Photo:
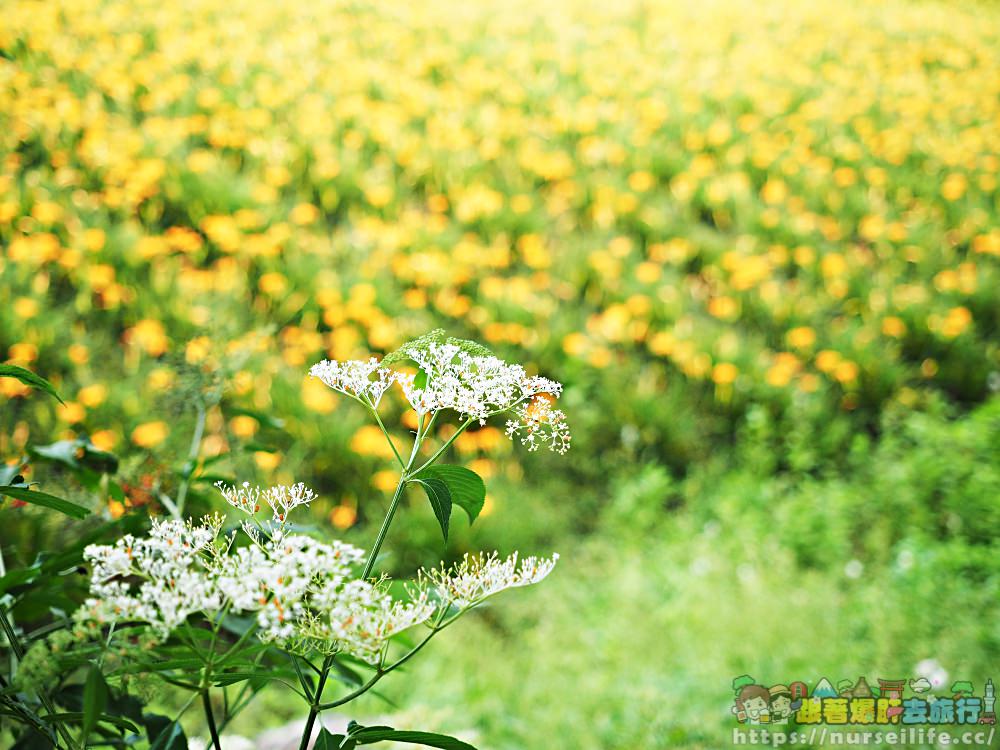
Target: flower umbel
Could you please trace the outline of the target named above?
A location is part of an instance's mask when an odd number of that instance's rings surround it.
[[[310,367],[310,375],[318,378],[332,389],[363,401],[374,408],[391,385],[396,375],[390,368],[381,366],[374,357],[367,360],[350,360],[341,362],[332,360],[324,360]]]
[[[281,524],[285,522],[290,511],[297,507],[307,505],[317,497],[313,491],[300,482],[289,486],[277,485],[264,490],[245,481],[241,486],[227,486],[221,481],[215,485],[230,505],[252,516],[261,510],[261,500],[272,509],[272,521]]]
[[[513,411],[517,418],[507,422],[507,436],[518,434],[531,451],[544,444],[554,451],[565,454],[570,445],[570,431],[563,412],[551,408],[551,403],[561,395],[563,388],[561,383],[539,375],[531,375],[520,365],[505,362],[475,342],[447,337],[438,329],[405,344],[379,362],[375,358],[340,362],[325,360],[313,366],[309,372],[335,390],[362,401],[373,409],[393,382],[398,382],[406,399],[418,415],[425,416],[447,410],[456,412],[466,424],[476,421],[483,425],[490,416]],[[417,366],[417,373],[392,370],[387,365],[408,361]]]
[[[488,555],[465,555],[462,561],[451,568],[441,567],[427,571],[421,571],[421,578],[427,580],[437,591],[443,602],[461,609],[466,609],[476,606],[487,598],[509,588],[531,585],[540,582],[552,571],[559,558],[559,554],[553,554],[551,558],[526,557],[519,562],[517,552],[502,560],[495,552]]]

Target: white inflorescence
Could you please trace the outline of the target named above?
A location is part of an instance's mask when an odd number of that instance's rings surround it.
[[[275,486],[265,489],[253,486],[248,481],[239,486],[226,486],[224,482],[217,482],[216,486],[230,505],[252,516],[261,510],[261,500],[272,509],[272,521],[282,525],[287,519],[289,512],[297,507],[308,504],[317,497],[314,492],[300,482],[289,486]]]
[[[309,372],[336,390],[365,400],[374,406],[393,382],[398,382],[408,402],[420,416],[446,410],[456,411],[464,420],[476,420],[483,424],[488,417],[513,410],[517,418],[507,423],[507,434],[512,437],[517,434],[530,451],[546,444],[552,450],[563,453],[570,447],[570,432],[563,412],[551,408],[551,402],[562,394],[562,384],[541,376],[530,376],[522,366],[508,363],[490,354],[481,354],[455,343],[433,342],[405,347],[405,358],[417,364],[421,376],[391,370],[381,365],[373,358],[366,361],[323,361],[313,366]]]
[[[385,392],[392,384],[396,374],[387,367],[383,367],[374,357],[367,360],[352,360],[344,361],[324,360],[310,367],[310,375],[318,378],[332,389],[364,401],[373,407],[377,406]]]
[[[408,401],[419,414],[448,409],[455,411],[467,419],[476,419],[482,422],[491,415],[505,411],[538,394],[547,393],[558,398],[563,388],[558,382],[539,376],[529,376],[520,365],[509,364],[493,356],[475,356],[452,344],[431,344],[424,350],[412,352],[411,357],[426,375],[426,384],[421,388],[416,386],[413,376],[400,376],[399,380]]]
[[[156,520],[148,537],[127,536],[110,546],[91,545],[84,552],[85,559],[93,565],[89,598],[76,616],[79,621],[102,625],[114,623],[147,623],[161,640],[196,612],[211,620],[223,613],[255,613],[259,639],[291,648],[305,642],[327,653],[346,652],[376,665],[390,637],[427,619],[435,612],[424,591],[413,591],[413,601],[396,601],[380,585],[355,578],[354,570],[365,561],[362,550],[336,540],[328,545],[304,535],[274,535],[266,539],[255,526],[254,544],[232,550],[232,538],[220,534],[224,519],[218,516],[204,518],[200,524]],[[261,491],[247,485],[231,493],[233,505],[249,511],[260,498],[271,498],[276,515],[303,503],[313,495],[300,485]]]
[[[435,605],[428,601],[426,590],[415,591],[409,602],[395,600],[379,585],[355,579],[348,581],[331,581],[314,596],[314,604],[323,617],[315,619],[309,637],[315,640],[336,642],[348,645],[349,652],[370,664],[377,664],[381,657],[384,645],[389,638],[413,626],[427,621],[436,611]]]
[[[507,421],[505,432],[512,439],[517,435],[523,444],[527,446],[529,451],[537,450],[541,445],[546,445],[553,451],[563,454],[570,448],[571,437],[564,413],[560,410],[552,409],[550,401],[543,396],[537,396],[532,402],[518,405],[513,411],[517,418]]]
[[[553,554],[551,558],[526,557],[518,563],[518,552],[502,560],[495,552],[489,555],[465,555],[462,561],[451,568],[442,567],[421,573],[421,577],[434,586],[443,601],[460,609],[467,609],[506,589],[534,584],[542,580],[551,572],[559,558],[559,554]]]

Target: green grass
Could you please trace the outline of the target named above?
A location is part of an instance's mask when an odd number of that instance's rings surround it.
[[[736,723],[730,713],[732,679],[747,672],[765,684],[865,678],[910,678],[921,659],[937,659],[955,679],[984,680],[999,661],[1000,635],[995,541],[977,542],[973,518],[962,531],[938,532],[938,515],[914,513],[926,494],[928,506],[956,510],[980,500],[979,513],[995,508],[1000,492],[993,438],[999,405],[995,402],[958,421],[930,415],[909,415],[847,476],[794,475],[763,479],[744,465],[713,472],[705,469],[678,483],[657,467],[634,469],[632,479],[620,482],[594,522],[595,532],[583,540],[569,534],[542,542],[554,524],[532,538],[529,522],[536,507],[543,518],[557,507],[569,516],[575,498],[513,493],[498,518],[488,518],[474,542],[486,546],[501,532],[534,553],[550,545],[563,555],[554,573],[539,587],[509,592],[448,630],[407,670],[384,681],[386,696],[404,712],[372,697],[355,704],[351,717],[464,734],[484,750],[654,750],[667,747],[716,748],[729,743]],[[248,732],[298,716],[299,708],[272,693],[236,727]],[[912,519],[876,534],[857,534],[858,508],[892,509],[892,520]],[[666,516],[647,509],[670,497],[679,507]],[[911,435],[920,435],[920,447],[905,446]]]

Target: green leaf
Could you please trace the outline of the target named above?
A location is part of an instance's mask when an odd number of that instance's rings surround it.
[[[334,735],[322,727],[312,750],[353,750],[357,743],[353,740],[349,740],[345,735],[341,734]]]
[[[47,393],[63,404],[65,404],[51,383],[45,379],[26,369],[15,365],[5,364],[0,364],[0,377],[11,377],[19,380],[24,384]]]
[[[441,528],[445,542],[447,541],[449,524],[452,506],[452,497],[447,484],[441,479],[426,477],[411,480],[421,485],[425,492]]]
[[[163,716],[152,714],[144,714],[143,719],[147,732],[147,738],[150,746],[148,750],[187,750],[188,742],[182,727],[178,721],[172,721]]]
[[[91,664],[83,690],[83,712],[82,731],[84,739],[84,745],[86,745],[86,739],[96,726],[107,705],[110,691],[102,673],[97,664]]]
[[[0,496],[7,496],[25,502],[43,506],[58,511],[75,518],[81,519],[89,515],[91,511],[84,507],[63,499],[41,492],[13,486],[0,486]]]
[[[57,724],[61,723],[74,725],[83,723],[86,715],[82,712],[61,712],[59,713],[47,714],[41,719],[47,724]],[[106,723],[122,729],[137,733],[139,729],[135,724],[127,719],[106,713],[102,713],[97,717],[98,723]]]
[[[484,506],[486,492],[484,480],[473,471],[461,466],[445,464],[438,464],[426,468],[413,478],[418,481],[428,479],[438,480],[447,485],[450,495],[451,501],[465,510],[469,517],[471,523],[475,521]]]
[[[423,745],[444,750],[477,750],[474,746],[450,736],[427,732],[404,730],[399,730],[383,727],[367,727],[352,734],[352,738],[360,745],[372,744],[385,741]]]
[[[118,458],[113,454],[99,449],[90,442],[89,438],[84,437],[73,440],[64,440],[45,446],[36,446],[29,448],[29,452],[36,457],[62,464],[76,471],[83,469],[94,471],[105,474],[114,474],[118,468]]]

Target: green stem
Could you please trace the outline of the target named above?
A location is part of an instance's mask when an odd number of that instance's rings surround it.
[[[320,710],[319,701],[326,683],[330,668],[332,667],[334,657],[332,655],[325,658],[322,667],[318,680],[315,694],[311,702],[310,709],[304,729],[299,748],[299,750],[308,750],[314,726]]]
[[[209,730],[215,750],[221,750],[221,743],[214,717],[213,711],[209,694],[209,690],[206,689],[201,692],[203,706]]]
[[[427,636],[411,650],[387,667],[380,667],[374,676],[366,683],[352,692],[333,702],[319,705],[319,710],[325,710],[342,705],[362,695],[372,689],[376,683],[385,676],[404,664],[423,648],[431,639],[435,635],[456,620],[457,616],[442,624],[435,625]]]
[[[369,555],[363,572],[361,577],[363,581],[368,578],[372,572],[380,548],[387,534],[390,525],[402,497],[406,482],[406,475],[405,471],[396,488],[386,515],[381,526],[372,549]]]
[[[405,486],[411,475],[410,470],[418,453],[424,434],[422,430],[418,429],[409,459],[403,466],[399,481],[392,498],[390,505],[368,557],[361,579],[368,579],[374,568],[378,553],[384,541],[403,494]],[[300,750],[307,750],[318,715],[321,709],[320,702],[335,657],[331,655],[325,658],[319,673],[316,689],[310,702],[310,707],[300,744]],[[383,427],[383,431],[388,439],[388,434]]]
[[[411,473],[413,475],[418,474],[436,461],[475,420],[469,419],[459,427],[453,435],[424,463],[417,469]]]
[[[383,433],[393,452],[400,466],[405,468],[406,465],[388,431],[381,419],[376,408],[374,406],[368,405],[371,412],[375,418],[377,424]]]
[[[194,465],[198,458],[206,421],[206,410],[200,398],[197,402],[197,418],[188,457],[189,470],[179,486],[175,507],[178,520],[181,520],[191,477],[196,469]]]

